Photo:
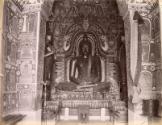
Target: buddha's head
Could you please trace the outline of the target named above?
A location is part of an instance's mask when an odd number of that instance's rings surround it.
[[[91,44],[87,37],[88,36],[84,36],[82,41],[81,42],[79,48],[81,57],[82,56],[87,57],[91,54],[91,50],[92,50]]]

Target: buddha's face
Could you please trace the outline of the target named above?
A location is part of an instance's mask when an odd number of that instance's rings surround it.
[[[82,52],[84,56],[88,56],[89,54],[89,46],[86,44],[85,43],[82,47]]]

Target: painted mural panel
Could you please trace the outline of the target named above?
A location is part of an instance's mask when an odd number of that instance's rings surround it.
[[[155,41],[152,42],[155,42],[150,45],[150,53],[149,58],[150,62],[159,63],[160,61],[161,54],[160,53],[160,44],[161,46],[159,39],[160,38],[156,38]]]
[[[145,45],[143,42],[142,47],[142,62],[149,62],[149,58],[150,50],[150,44],[149,43],[145,43]]]
[[[153,33],[152,32],[153,37],[155,37],[159,35],[160,31],[160,16],[158,12],[154,17],[152,21]]]
[[[20,83],[30,83],[28,84],[32,83],[32,64],[29,62],[23,62],[20,66]]]
[[[37,19],[38,16],[37,13],[30,13],[32,14],[28,15],[28,26],[29,30],[27,31],[32,32],[36,34],[37,28],[37,22],[38,24]]]
[[[18,36],[20,32],[19,31],[19,23],[20,13],[16,12],[12,6],[12,5],[11,1],[5,1],[4,8],[4,20],[3,31],[4,29],[3,37],[5,45],[5,77],[5,82],[4,87],[5,89],[3,94],[4,98],[4,102],[3,107],[4,105],[4,110],[3,114],[5,115],[11,112],[17,111],[18,105],[17,103],[18,95],[16,91],[17,75],[16,76],[17,67],[17,63],[18,43],[19,41]]]
[[[20,55],[20,59],[32,59],[33,53],[32,52],[31,43],[27,42],[25,42],[21,45],[21,49],[20,52],[21,50]]]
[[[42,83],[43,79],[44,62],[45,58],[44,60],[45,50],[45,44],[46,40],[45,42],[46,37],[45,39],[46,27],[46,22],[43,16],[41,17],[40,18],[41,22],[40,20],[40,27],[41,25],[40,29],[39,33],[40,33],[39,40],[39,44],[38,48],[39,46],[38,51],[39,51],[38,54],[38,65],[37,66],[38,70],[37,77],[37,81],[38,83]]]
[[[38,19],[37,13],[33,12],[34,13],[30,13],[22,15],[21,22],[21,26],[22,24],[21,28],[21,32],[26,33],[34,33],[36,36],[37,28],[37,17]]]
[[[144,24],[141,26],[140,31],[141,29],[140,33],[141,37],[141,41],[149,41],[151,37],[151,24],[149,18],[148,20],[144,19]]]

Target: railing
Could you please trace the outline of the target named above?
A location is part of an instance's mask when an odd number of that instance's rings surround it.
[[[65,107],[72,108],[76,108],[82,105],[86,105],[90,107],[91,108],[108,108],[113,105],[115,108],[116,109],[120,109],[120,110],[125,108],[125,103],[121,101],[118,100],[117,102],[113,101],[115,102],[107,100],[62,100],[61,103],[62,108],[67,108]],[[46,104],[46,109],[53,110],[57,110],[60,104],[60,101],[47,101]]]

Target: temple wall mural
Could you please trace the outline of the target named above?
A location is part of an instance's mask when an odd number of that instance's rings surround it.
[[[6,82],[5,82],[3,98],[4,99],[3,104],[4,110],[4,114],[8,114],[10,112],[17,110],[18,106],[18,101],[17,103],[18,95],[18,94],[16,90],[16,84],[18,80],[18,73],[19,69],[17,63],[18,56],[19,38],[18,40],[19,32],[19,26],[18,26],[20,14],[18,10],[12,10],[12,7],[16,7],[15,6],[9,3],[5,3],[4,6],[5,6],[4,13],[5,11],[6,15],[4,15],[4,24],[3,26],[5,30],[3,34],[3,41],[5,41],[5,78],[4,78]]]
[[[37,55],[36,57],[37,45],[37,37],[36,39],[37,30],[38,14],[35,12],[29,12],[28,14],[24,13],[21,17],[22,22],[21,27],[20,40],[23,42],[20,42],[19,50],[20,54],[19,61],[20,72],[19,81],[17,85],[17,87],[19,94],[19,102],[25,102],[19,104],[19,108],[30,109],[34,108],[35,104],[33,104],[33,101],[35,101],[35,97],[34,96],[36,92],[36,81],[37,83],[36,74],[37,76],[36,69],[37,71],[36,65]],[[25,101],[26,100],[28,101]]]
[[[0,94],[2,113],[1,119],[7,122],[11,121],[19,124],[30,121],[35,120],[41,124],[57,124],[74,123],[90,124],[95,122],[106,124],[108,123],[116,125],[119,123],[124,125],[133,123],[136,124],[151,124],[153,121],[161,119],[162,106],[161,105],[161,54],[161,25],[160,18],[162,18],[160,1],[156,0],[151,1],[149,0],[84,0],[4,0],[3,14],[2,51],[3,65],[0,77],[3,84],[0,84],[2,89],[2,95]]]

